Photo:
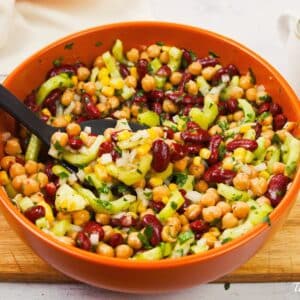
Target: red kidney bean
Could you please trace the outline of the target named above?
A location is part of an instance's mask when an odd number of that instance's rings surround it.
[[[177,210],[179,214],[184,214],[184,213],[187,208],[191,203],[192,202],[183,195],[184,199],[184,202],[182,206]]]
[[[119,233],[114,233],[110,238],[108,242],[110,246],[114,247],[114,248],[118,246],[119,245],[124,243],[124,239],[122,235]]]
[[[47,76],[47,78],[49,78],[53,77],[62,73],[66,73],[74,75],[76,72],[77,68],[71,65],[65,64],[60,66],[52,68],[48,73]]]
[[[250,151],[254,151],[258,146],[257,142],[255,140],[245,139],[236,139],[230,142],[226,145],[226,149],[229,151],[231,151],[235,150],[235,149],[240,147],[245,148],[245,149]]]
[[[81,96],[84,102],[85,110],[89,119],[99,119],[101,115],[101,114],[97,107],[92,101],[90,95],[89,95],[86,93],[85,93]]]
[[[112,160],[115,161],[119,158],[121,157],[119,152],[114,149],[111,151]]]
[[[194,106],[192,105],[185,105],[182,111],[182,113],[184,116],[188,116],[190,111]]]
[[[269,198],[273,207],[276,207],[280,202],[284,196],[287,190],[287,187],[290,181],[289,177],[285,176],[282,174],[277,174],[272,177],[269,182],[267,191],[265,195],[265,196]]]
[[[165,95],[168,99],[175,102],[179,102],[182,98],[182,92],[176,91],[175,92],[167,93]]]
[[[256,139],[261,135],[262,129],[262,125],[258,122],[257,121],[254,127],[254,128],[256,135]]]
[[[209,183],[227,183],[227,184],[231,183],[236,174],[236,172],[230,170],[226,170],[222,169],[221,164],[219,163],[216,164],[208,168],[205,172],[203,177],[206,182]]]
[[[280,105],[276,103],[272,102],[271,104],[270,102],[270,109],[269,107],[270,113],[274,116],[275,116],[282,113],[282,109]]]
[[[260,114],[261,114],[270,110],[270,104],[269,102],[265,102],[261,104],[258,108],[257,113]]]
[[[225,102],[226,104],[226,109],[229,113],[233,113],[238,110],[238,101],[235,99],[231,98],[229,99]]]
[[[147,97],[149,100],[150,101],[160,102],[164,99],[165,95],[163,91],[159,90],[154,90],[147,93]]]
[[[197,123],[192,121],[188,121],[186,125],[187,130],[198,129],[200,128],[198,124]]]
[[[137,62],[136,66],[140,81],[147,73],[148,71],[148,61],[145,59],[139,59]]]
[[[150,242],[152,246],[154,246],[158,245],[161,241],[161,236],[162,226],[159,220],[154,215],[150,214],[147,214],[143,216],[142,220],[142,224],[144,227],[149,226],[153,228],[152,238],[151,236],[150,241]]]
[[[178,92],[182,94],[184,91],[185,85],[192,77],[193,76],[189,73],[183,73],[182,78],[179,84],[178,88]]]
[[[102,143],[101,142],[101,146],[100,144],[98,155],[100,156],[105,153],[109,153],[113,150],[114,146],[112,142],[110,141],[106,141]]]
[[[76,121],[78,123],[80,123],[88,120],[88,118],[84,116],[81,116],[77,118]]]
[[[158,202],[151,200],[149,203],[149,207],[153,209],[156,213],[160,212],[165,206],[165,204],[163,202],[159,201]]]
[[[195,100],[191,95],[185,95],[182,100],[182,103],[185,104],[195,104],[196,101]]]
[[[120,71],[120,75],[121,73],[122,78],[125,78],[130,75],[130,72],[125,64],[121,64],[119,65]]]
[[[120,223],[122,227],[129,227],[133,226],[136,222],[136,220],[130,215],[125,215],[120,218]]]
[[[180,160],[186,156],[187,154],[187,149],[184,145],[177,143],[172,143],[170,146],[171,154],[171,158],[170,158],[172,162]]]
[[[54,163],[52,162],[47,162],[45,165],[45,173],[48,177],[49,181],[52,182],[58,179],[58,178],[54,173],[53,175],[52,168],[54,165]]]
[[[186,194],[187,193],[186,190],[182,189],[179,189],[179,191],[184,198]]]
[[[45,209],[44,207],[40,205],[36,205],[36,206],[31,207],[27,209],[24,213],[24,214],[31,222],[35,223],[36,220],[45,216]]]
[[[152,162],[152,168],[157,172],[161,172],[165,170],[167,168],[170,161],[170,150],[168,145],[162,140],[155,140],[152,146],[153,159]]]
[[[71,148],[75,150],[76,150],[80,149],[83,145],[83,144],[82,140],[78,137],[69,137],[69,138],[68,142]]]
[[[16,156],[15,158],[17,163],[24,165],[25,163],[25,159],[21,157]]]
[[[194,100],[196,105],[201,106],[203,105],[204,101],[204,97],[200,95],[195,95],[197,96],[193,96]]]
[[[169,77],[171,75],[172,71],[168,65],[165,65],[161,66],[159,70],[155,73],[159,76],[165,77]]]
[[[192,60],[192,57],[190,53],[187,49],[183,48],[182,51],[182,57],[186,62],[187,65],[191,64]],[[184,67],[186,67],[185,65]]]
[[[44,101],[43,104],[43,106],[48,108],[52,115],[55,115],[56,113],[56,103],[60,98],[62,94],[62,90],[58,89],[53,89],[55,90],[51,91]]]
[[[211,137],[209,147],[209,151],[210,149],[211,154],[208,161],[210,164],[214,164],[218,162],[219,158],[219,150],[218,150],[220,145],[222,141],[222,136],[220,135],[215,135]]]
[[[186,147],[187,153],[190,155],[195,155],[199,154],[199,152],[203,146],[201,145],[203,144],[189,144],[185,145]]]
[[[162,106],[162,104],[158,102],[153,102],[151,106],[153,111],[158,114],[160,115],[163,111]]]
[[[200,220],[196,220],[190,223],[190,229],[195,233],[203,233],[209,230],[209,224],[207,223],[203,220],[199,219]]]
[[[273,127],[275,131],[278,130],[282,129],[286,122],[287,122],[287,118],[282,114],[278,114],[273,117]]]
[[[89,236],[88,238],[84,232],[79,232],[76,237],[75,240],[75,244],[76,242],[77,247],[87,251],[90,251],[92,246],[90,241]]]
[[[220,68],[213,77],[212,80],[212,85],[218,85],[223,75],[229,75],[231,77],[237,75],[241,74],[240,73],[236,66],[232,64],[230,64],[225,67]]]
[[[86,65],[82,62],[78,61],[73,65],[76,71],[77,71],[79,67],[86,67]]]
[[[52,198],[53,197],[56,195],[56,191],[57,189],[54,183],[52,182],[48,183],[45,187],[45,191],[47,196]]]
[[[170,128],[166,128],[164,129],[165,137],[168,139],[173,139],[174,135],[174,131]]]
[[[133,102],[136,103],[140,104],[141,103],[147,103],[147,97],[144,95],[135,95],[133,98]]]
[[[94,233],[97,233],[99,236],[99,240],[102,240],[104,236],[104,231],[101,225],[98,223],[94,221],[88,221],[85,225],[82,231],[87,234],[90,235]]]
[[[121,222],[120,218],[111,218],[110,223],[111,226],[113,227],[117,227],[121,226]]]
[[[202,68],[207,68],[205,67],[211,66],[213,67],[217,65],[218,63],[219,65],[219,60],[218,62],[217,58],[208,56],[208,57],[201,58],[197,60],[202,66]]]
[[[181,138],[182,138],[184,142],[188,143],[197,144],[201,144],[209,141],[210,140],[210,136],[208,132],[208,131],[199,128],[193,131],[186,131],[181,133]]]
[[[237,67],[235,67],[237,66],[233,64],[229,64],[226,68],[227,69],[229,74],[232,78],[232,76],[240,75],[240,73]]]
[[[218,105],[218,109],[219,115],[224,115],[228,113],[227,110],[227,103],[224,101],[219,101]]]
[[[39,111],[40,108],[38,104],[37,106],[36,99],[36,95],[34,91],[28,95],[24,100],[24,104],[32,111],[35,112]]]

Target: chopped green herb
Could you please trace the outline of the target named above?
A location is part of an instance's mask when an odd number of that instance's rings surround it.
[[[153,69],[151,65],[152,64],[148,64],[147,69],[148,73],[153,73]]]
[[[125,185],[119,184],[117,187],[117,191],[120,195],[121,194],[127,191],[127,187]]]
[[[54,145],[54,147],[57,151],[61,152],[65,150],[64,149],[57,140]]]
[[[217,58],[221,57],[219,56],[215,53],[213,51],[209,51],[208,53],[210,57]]]
[[[109,193],[109,189],[108,185],[103,183],[102,185],[98,190],[99,193],[108,194]]]
[[[176,184],[180,186],[183,186],[185,183],[188,177],[187,174],[183,173],[176,173],[175,176],[176,180]]]
[[[172,209],[175,210],[177,209],[177,204],[176,203],[172,201],[170,204]]]
[[[65,172],[62,172],[58,174],[59,178],[62,179],[67,179],[69,176],[69,174]]]
[[[152,237],[153,231],[153,227],[152,227],[148,225],[148,227],[147,225],[144,231],[144,234],[148,240],[149,241]]]
[[[61,66],[62,62],[64,58],[62,56],[56,59],[52,62],[55,67],[57,67]]]
[[[221,243],[222,244],[224,244],[229,242],[233,239],[230,237],[223,239]]]
[[[152,192],[150,191],[144,191],[144,194],[147,199],[150,199],[152,195]]]
[[[137,168],[137,172],[140,174],[143,174],[141,170]]]
[[[260,96],[259,99],[265,102],[271,101],[272,99],[270,95],[266,94],[267,95]]]
[[[230,283],[229,282],[225,282],[224,285],[224,289],[227,290],[230,288]]]
[[[64,48],[65,49],[71,50],[73,48],[74,42],[69,42],[71,43],[67,43]]]
[[[273,137],[272,138],[272,143],[277,144],[281,144],[281,140],[279,136],[277,136],[279,135],[275,133]]]
[[[251,68],[247,69],[249,70],[250,78],[251,78],[251,82],[252,84],[256,84],[256,77],[252,69]]]
[[[194,233],[190,230],[187,231],[183,233],[179,234],[178,239],[179,243],[182,244],[188,240],[194,237]]]
[[[263,218],[263,222],[266,223],[270,226],[271,226],[271,220],[268,214],[267,216],[266,216]]]
[[[164,46],[164,42],[160,41],[158,41],[155,43],[159,46]]]
[[[251,211],[252,210],[255,210],[256,208],[256,207],[252,205],[253,206],[250,206]]]
[[[103,45],[104,44],[100,41],[97,41],[95,44],[96,47],[99,47]]]
[[[114,149],[121,157],[122,153],[122,150],[117,146],[116,145]]]
[[[226,121],[218,121],[218,123],[217,123],[222,130],[224,131],[228,129],[229,127],[228,122]]]
[[[224,157],[226,153],[226,147],[224,143],[221,143],[218,148],[218,154],[219,160],[222,160]]]
[[[190,50],[189,53],[192,61],[195,61],[197,58],[197,56],[194,52]]]

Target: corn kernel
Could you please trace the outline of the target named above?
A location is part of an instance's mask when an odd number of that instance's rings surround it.
[[[237,148],[236,148],[233,153],[233,157],[237,160],[243,162],[244,162],[246,154],[246,149],[245,149],[241,147]]]
[[[144,205],[142,201],[140,201],[137,206],[137,211],[138,213],[142,213],[146,211],[147,207],[145,206]]]
[[[127,130],[124,130],[119,133],[118,134],[117,139],[118,137],[118,141],[122,141],[127,140],[132,136],[132,132],[131,132]]]
[[[94,169],[95,173],[100,180],[107,181],[109,178],[110,177],[106,170],[106,168],[102,165],[98,164],[96,165],[95,165]]]
[[[240,129],[240,133],[245,133],[252,128],[251,127],[251,126],[247,124],[243,124],[245,125],[241,125]]]
[[[167,196],[163,196],[161,200],[164,204],[167,204],[169,200],[169,197]]]
[[[110,78],[108,77],[103,77],[100,82],[102,82],[100,83],[104,86],[109,86],[110,84]]]
[[[93,171],[92,165],[91,167],[90,165],[84,168],[84,173],[88,174],[86,173],[92,173]]]
[[[178,189],[176,188],[178,188],[176,184],[172,183],[170,183],[168,187],[170,191],[174,191]]]
[[[135,67],[131,67],[130,70],[130,75],[135,77],[136,79],[138,77],[137,68]]]
[[[112,78],[110,82],[112,87],[116,89],[122,89],[124,86],[124,80],[120,78]]]
[[[115,91],[114,87],[110,86],[104,86],[101,91],[103,95],[107,97],[111,97],[113,96]]]
[[[171,83],[167,82],[164,86],[164,90],[167,90],[165,91],[170,90],[173,88],[173,87]]]
[[[98,73],[98,79],[100,80],[105,77],[109,77],[109,72],[107,68],[101,68]]]
[[[251,163],[254,158],[254,154],[250,151],[246,150],[244,161],[244,162],[248,164],[249,163]]]
[[[52,223],[54,220],[53,212],[52,209],[49,204],[44,201],[40,201],[42,202],[39,202],[39,205],[43,206],[45,210],[45,216],[49,223]]]
[[[42,111],[42,113],[44,116],[51,117],[51,112],[46,108],[45,107]]]
[[[193,158],[193,164],[196,166],[200,166],[201,164],[201,157],[197,156]]]
[[[69,113],[68,115],[64,115],[64,119],[65,119],[67,123],[70,123],[72,119],[72,117]]]
[[[233,170],[233,168],[234,166],[232,157],[227,157],[223,159],[222,165],[223,169],[228,170]]]
[[[147,144],[147,143],[143,145],[142,145],[137,148],[136,147],[137,155],[141,156],[146,154],[150,151],[151,147],[151,144]]]
[[[151,177],[149,181],[149,184],[153,187],[159,186],[163,184],[163,180],[161,178],[157,177]]]
[[[267,171],[263,170],[265,171],[261,171],[259,174],[259,177],[262,177],[267,180],[269,179],[270,175]]]
[[[9,179],[6,171],[0,171],[0,184],[3,185],[3,186],[8,184],[9,183]]]
[[[76,86],[78,83],[78,77],[74,75],[74,76],[71,77],[71,80],[74,86]]]
[[[211,151],[210,150],[206,148],[202,148],[199,153],[200,157],[204,159],[209,159],[210,155],[211,155]]]

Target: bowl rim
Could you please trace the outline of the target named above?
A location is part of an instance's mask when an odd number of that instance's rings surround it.
[[[65,244],[39,229],[24,216],[11,201],[3,187],[0,190],[0,200],[8,213],[20,223],[37,238],[41,240],[50,247],[52,247],[61,252],[87,262],[92,262],[96,264],[128,269],[145,269],[174,268],[186,265],[197,263],[215,258],[244,245],[265,231],[270,230],[269,225],[265,223],[259,224],[242,236],[221,246],[202,253],[190,255],[176,259],[164,259],[156,261],[145,261],[127,260],[102,256]],[[184,30],[202,34],[226,43],[251,56],[267,69],[273,76],[277,78],[283,88],[289,96],[289,101],[297,108],[295,113],[300,116],[300,105],[297,96],[286,81],[278,71],[259,55],[245,46],[227,37],[211,31],[193,26],[170,22],[152,21],[131,21],[127,22],[121,22],[98,26],[90,28],[68,35],[49,44],[26,59],[10,73],[3,83],[4,86],[11,84],[15,76],[25,68],[29,64],[36,60],[36,57],[41,56],[55,47],[68,42],[77,37],[95,32],[111,29],[131,27],[160,27]],[[300,192],[298,189],[300,182],[300,168],[299,168],[289,189],[279,205],[274,209],[270,215],[271,222],[275,221],[295,202],[294,198],[300,198]]]

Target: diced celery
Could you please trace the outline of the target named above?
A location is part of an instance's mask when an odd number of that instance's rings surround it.
[[[49,224],[48,220],[44,217],[42,217],[38,219],[35,222],[36,226],[40,229],[44,229],[47,228],[47,229],[49,228]]]
[[[151,61],[150,62],[148,66],[150,70],[151,75],[152,74],[156,74],[156,72],[160,69],[162,65],[159,59],[157,58],[155,58]]]
[[[180,233],[178,237],[177,236],[177,241],[171,255],[171,258],[178,258],[187,255],[191,247],[195,240],[195,237],[192,231],[188,231],[186,232]]]
[[[155,246],[157,247],[153,248],[152,249],[137,253],[133,258],[133,259],[138,260],[151,260],[149,261],[159,260],[163,258],[163,255],[161,246]]]
[[[283,145],[282,146],[283,157],[283,161],[286,165],[285,170],[286,175],[289,176],[293,176],[294,172],[295,172],[300,159],[300,140],[296,138],[291,134],[287,132],[286,133],[286,138]]]
[[[256,149],[253,153],[255,157],[255,160],[259,162],[263,161],[266,154],[266,150],[265,143],[266,141],[264,137],[259,137],[257,140],[258,147]]]
[[[12,185],[10,181],[9,183],[5,185],[5,189],[7,194],[9,197],[10,198],[14,198],[17,194],[17,192]]]
[[[57,236],[64,236],[70,228],[70,222],[67,220],[62,220],[55,222],[54,226],[51,229],[52,232]]]
[[[178,183],[178,185],[180,188],[186,190],[184,191],[189,191],[193,190],[194,186],[194,179],[195,179],[193,175],[187,175],[186,178],[185,182],[182,182]]]
[[[210,89],[210,87],[209,83],[205,80],[203,76],[198,76],[196,79],[196,83],[199,89],[199,90],[203,96],[205,96],[209,93]]]
[[[38,137],[32,134],[31,135],[26,151],[25,155],[25,159],[26,161],[30,160],[37,161],[41,146],[42,143],[41,142]]]
[[[111,77],[114,78],[121,78],[121,77],[118,66],[117,67],[116,59],[111,55],[109,51],[103,53],[102,57],[105,65],[108,70]]]
[[[117,39],[114,44],[112,48],[112,53],[116,60],[122,63],[125,61],[125,60],[123,52],[123,44],[121,40]]]
[[[142,124],[146,125],[150,127],[159,126],[160,124],[160,119],[158,114],[154,112],[149,110],[142,113],[139,113],[137,119],[140,124]]]
[[[243,118],[244,123],[254,122],[255,120],[256,115],[252,105],[245,99],[238,99],[238,103],[239,107],[243,110],[244,116],[244,120]]]
[[[172,72],[177,71],[180,67],[181,64],[182,50],[179,50],[181,49],[175,47],[171,47],[169,50],[169,60],[168,65],[172,71]]]
[[[91,82],[96,82],[97,80],[98,75],[99,71],[99,68],[98,67],[94,67],[91,72],[90,79]]]
[[[256,138],[256,133],[254,129],[250,129],[244,134],[243,138],[246,139],[255,140]]]
[[[204,252],[209,250],[209,246],[208,246],[205,238],[203,238],[199,239],[196,243],[196,244],[191,247],[191,252],[195,254]]]
[[[248,193],[244,191],[241,191],[237,189],[232,186],[227,185],[222,183],[218,184],[217,185],[217,189],[218,193],[226,199],[226,201],[232,202],[235,201],[245,201],[249,200],[250,197]]]
[[[164,86],[167,80],[167,78],[162,76],[155,75],[154,77],[155,81],[155,85],[157,89],[163,89]]]
[[[22,212],[24,212],[29,208],[33,206],[34,206],[34,204],[32,200],[28,197],[24,197],[22,198],[18,201],[18,205],[20,208]]]
[[[60,165],[54,165],[52,168],[52,170],[53,174],[63,179],[67,179],[71,174],[66,168]]]
[[[127,100],[133,96],[135,92],[135,89],[131,87],[129,87],[126,85],[125,84],[122,90],[121,95],[124,100]]]
[[[163,181],[165,180],[172,175],[173,171],[173,164],[171,163],[169,163],[167,168],[162,172],[154,172],[152,176],[153,177],[158,177],[162,179]]]
[[[273,167],[275,162],[279,162],[280,160],[280,150],[277,146],[273,145],[269,147],[266,152],[267,158],[270,154],[270,158],[267,163],[267,166],[269,173],[273,173]]]

